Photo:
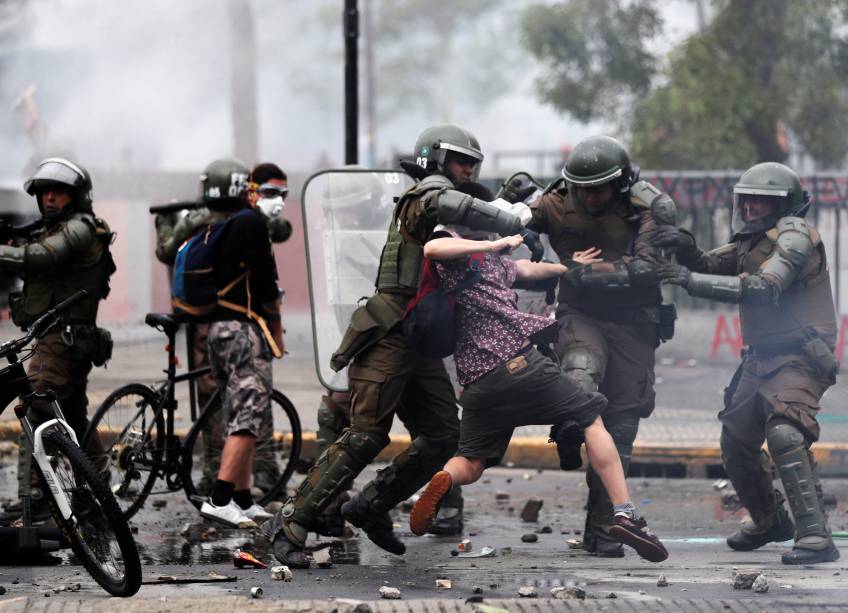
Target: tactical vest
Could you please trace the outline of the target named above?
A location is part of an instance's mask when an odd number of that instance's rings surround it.
[[[543,231],[548,233],[551,245],[561,259],[570,259],[575,252],[597,247],[601,249],[605,260],[613,261],[632,254],[638,221],[629,220],[626,210],[619,210],[614,213],[597,218],[588,218],[578,213],[574,208],[568,193],[556,192],[545,197],[554,199],[550,202],[548,213],[552,219]],[[656,306],[662,301],[657,287],[644,287],[612,292],[580,290],[564,279],[560,284],[558,296],[559,304],[582,310],[589,310],[599,307],[607,309],[652,306]]]
[[[20,300],[12,306],[14,322],[20,326],[28,326],[44,312],[81,289],[87,290],[88,295],[66,312],[65,318],[67,322],[93,325],[96,320],[99,302],[109,294],[109,279],[116,269],[109,248],[113,235],[106,222],[90,213],[77,213],[71,214],[71,219],[81,220],[92,227],[96,236],[88,252],[71,254],[71,260],[60,264],[50,271],[37,274],[26,274]],[[47,227],[31,235],[29,243],[37,242],[62,231],[63,223]]]
[[[794,281],[779,297],[777,304],[754,306],[741,303],[740,308],[741,330],[744,343],[751,346],[800,343],[805,341],[802,328],[812,328],[831,346],[835,344],[837,329],[834,305],[829,278],[826,254],[817,230],[810,228],[812,238],[818,258],[812,254]],[[739,244],[740,256],[737,273],[755,274],[775,251],[778,232],[774,227],[753,244],[750,240]]]
[[[431,175],[414,185],[401,195],[394,209],[386,243],[382,251],[377,279],[375,284],[377,291],[381,291],[414,295],[418,288],[420,271],[423,258],[423,244],[435,228],[435,215],[428,214],[426,210],[432,199],[441,192],[453,188],[453,184],[442,175]],[[408,225],[415,229],[411,234],[407,229]]]

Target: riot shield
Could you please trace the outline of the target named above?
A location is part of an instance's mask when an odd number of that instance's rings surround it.
[[[317,375],[322,384],[331,390],[342,391],[347,389],[347,369],[337,373],[330,368],[330,358],[338,346],[358,303],[374,293],[381,252],[386,239],[395,199],[413,184],[413,179],[399,170],[378,170],[347,168],[319,172],[308,179],[304,187],[301,201],[306,246],[312,323]]]

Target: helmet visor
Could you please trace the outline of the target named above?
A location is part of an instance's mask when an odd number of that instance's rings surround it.
[[[78,189],[84,183],[85,179],[84,175],[81,169],[72,163],[65,160],[53,159],[51,158],[44,161],[37,169],[33,175],[24,185],[24,190],[32,196],[38,190],[40,186],[51,184],[65,185],[73,189]]]
[[[751,234],[766,231],[774,226],[783,214],[791,205],[791,198],[785,190],[781,194],[773,190],[751,189],[742,189],[736,188],[734,192],[732,230],[734,234]]]
[[[604,183],[591,185],[573,183],[567,180],[568,190],[571,195],[572,202],[576,210],[585,216],[594,217],[600,217],[609,213],[613,210],[618,198],[618,194],[614,181],[608,181]]]

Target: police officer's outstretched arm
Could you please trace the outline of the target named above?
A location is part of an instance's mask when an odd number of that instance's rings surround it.
[[[39,273],[61,268],[70,262],[78,254],[87,252],[95,242],[96,227],[85,217],[75,217],[68,220],[58,232],[48,235],[42,239],[30,242],[22,246],[0,246],[0,268],[11,272],[28,273]]]

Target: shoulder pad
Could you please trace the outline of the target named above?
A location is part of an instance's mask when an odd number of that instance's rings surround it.
[[[453,189],[454,185],[451,181],[442,175],[434,174],[426,177],[419,182],[412,186],[401,196],[401,200],[407,197],[419,197],[429,192],[438,190]]]
[[[66,221],[62,232],[71,247],[75,249],[85,249],[92,244],[92,242],[97,233],[97,228],[96,221],[93,215],[87,214],[77,214]]]
[[[654,200],[662,194],[662,191],[647,181],[641,180],[631,186],[630,191],[631,203],[637,208],[649,208]]]

